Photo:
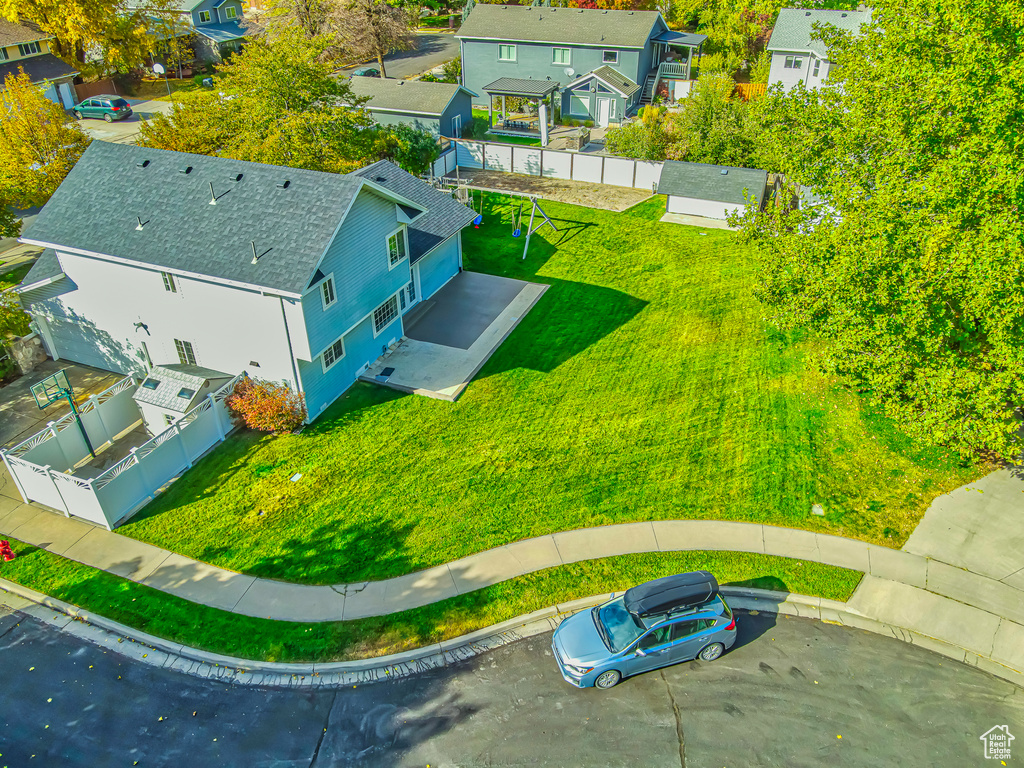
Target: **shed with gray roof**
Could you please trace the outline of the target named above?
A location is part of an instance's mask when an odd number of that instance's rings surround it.
[[[457,84],[356,76],[351,78],[349,85],[355,96],[369,99],[364,106],[376,122],[383,125],[404,124],[437,136],[461,138],[463,127],[468,127],[472,121],[472,98],[477,95]]]
[[[233,375],[196,365],[169,364],[153,366],[132,396],[140,408],[149,431],[153,434],[159,434],[168,426],[230,380]]]
[[[658,192],[667,195],[666,212],[723,220],[730,214],[741,211],[751,204],[760,208],[763,203],[767,187],[767,172],[763,170],[668,160],[664,164],[658,186]]]

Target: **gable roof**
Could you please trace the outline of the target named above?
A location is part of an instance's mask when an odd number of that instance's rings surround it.
[[[8,75],[17,75],[21,68],[33,83],[38,83],[70,77],[79,74],[77,70],[52,54],[47,53],[26,58],[0,63],[0,90],[4,89],[4,82]]]
[[[22,240],[39,245],[112,257],[163,269],[292,294],[300,295],[365,180],[352,176],[289,168],[98,141],[93,142],[36,218]],[[386,197],[391,194],[370,182],[376,193]],[[253,241],[260,258],[253,265]],[[210,183],[218,199],[211,205]],[[144,226],[140,232],[137,217],[141,218]],[[410,201],[392,197],[402,205]]]
[[[191,12],[205,1],[203,0],[168,0],[166,7],[170,11]],[[126,7],[131,10],[146,10],[152,8],[152,4],[151,0],[127,0]]]
[[[0,18],[0,48],[30,42],[51,39],[52,35],[41,31],[38,26],[30,22],[16,23]]]
[[[408,225],[408,236],[410,251],[410,262],[415,263],[427,253],[473,221],[477,213],[456,200],[450,195],[420,180],[388,161],[383,160],[349,174],[372,180],[379,186],[392,191],[425,207],[427,211]]]
[[[628,97],[639,90],[639,85],[617,71],[606,65],[603,65],[569,84],[566,88],[571,89],[577,85],[593,78],[599,79],[625,97]]]
[[[456,35],[460,38],[556,43],[626,48],[643,48],[658,22],[667,29],[658,11],[614,11],[591,9],[496,5],[477,3]]]
[[[366,103],[365,108],[370,110],[391,111],[404,113],[440,116],[460,91],[472,96],[476,95],[457,84],[411,81],[386,78],[352,77],[349,84],[354,94],[361,97],[369,97],[370,101]]]
[[[146,378],[133,394],[132,398],[138,402],[150,404],[175,412],[184,413],[191,408],[199,393],[208,381],[228,380],[233,377],[229,374],[199,366],[176,364],[161,366],[153,366]],[[144,385],[149,381],[154,382],[157,386],[152,389]],[[185,391],[183,396],[178,396],[184,390],[190,390],[191,394]]]
[[[763,170],[666,160],[664,164],[658,186],[658,193],[727,203],[746,204],[744,189],[753,196],[759,205],[763,200],[767,183],[767,172]]]
[[[49,248],[42,251],[20,283],[17,288],[18,292],[34,288],[56,280],[63,276],[63,270],[55,251]]]
[[[823,58],[827,56],[825,44],[820,40],[812,40],[813,24],[830,25],[855,34],[859,32],[862,25],[871,23],[871,11],[810,10],[790,8],[784,8],[780,12],[766,48],[770,51],[812,52]]]

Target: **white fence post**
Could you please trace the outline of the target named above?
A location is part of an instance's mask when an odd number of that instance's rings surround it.
[[[47,477],[61,501],[64,508],[65,517],[71,518],[67,503],[65,501],[56,482],[53,477],[53,473],[50,465],[46,465],[43,469]]]
[[[131,454],[135,459],[134,467],[137,471],[140,478],[146,494],[151,500],[155,499],[155,489],[151,489],[151,485],[147,477],[143,464],[143,460],[138,457],[136,452],[138,448],[134,447],[129,450]],[[129,471],[132,467],[128,467],[125,471]]]
[[[29,503],[29,499],[19,478],[8,458],[7,451],[0,451],[0,456],[2,456],[3,460],[9,474],[16,486],[25,504]]]
[[[96,415],[96,420],[101,431],[104,444],[111,441],[113,437],[108,428],[103,418],[100,407],[100,403],[96,395],[90,395],[89,400],[93,407],[93,411]]]
[[[55,426],[55,422],[52,421],[48,423],[48,427],[51,433],[53,439],[58,448],[66,466],[70,468],[74,466],[69,460],[59,438],[59,432]]]
[[[220,440],[222,442],[226,439],[227,431],[223,424],[217,402],[211,392],[208,397]]]
[[[186,447],[183,439],[181,436],[181,429],[177,421],[173,426],[175,433],[175,439],[180,448],[185,460],[186,465],[188,469],[191,469],[193,465],[191,458]]]

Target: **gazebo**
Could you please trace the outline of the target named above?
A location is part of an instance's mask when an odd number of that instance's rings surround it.
[[[554,126],[553,94],[559,89],[558,81],[509,78],[501,78],[483,87],[483,91],[488,94],[489,120],[490,132],[497,134],[538,137],[545,139],[547,131],[541,129]],[[500,122],[495,124],[495,98],[500,98]],[[513,99],[526,100],[518,103],[523,108],[511,108],[508,102]]]

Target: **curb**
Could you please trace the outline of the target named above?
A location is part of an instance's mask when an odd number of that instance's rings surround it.
[[[520,640],[553,630],[569,615],[601,603],[621,593],[605,593],[558,604],[445,641],[401,653],[353,661],[318,663],[277,663],[248,660],[211,653],[153,636],[9,581],[0,578],[0,603],[60,630],[135,661],[205,679],[252,686],[310,688],[365,684],[404,677],[457,663]],[[721,587],[732,608],[806,618],[868,631],[916,645],[1024,687],[1024,672],[1006,666],[980,654],[906,628],[886,624],[850,608],[847,603],[817,597],[749,588]]]

